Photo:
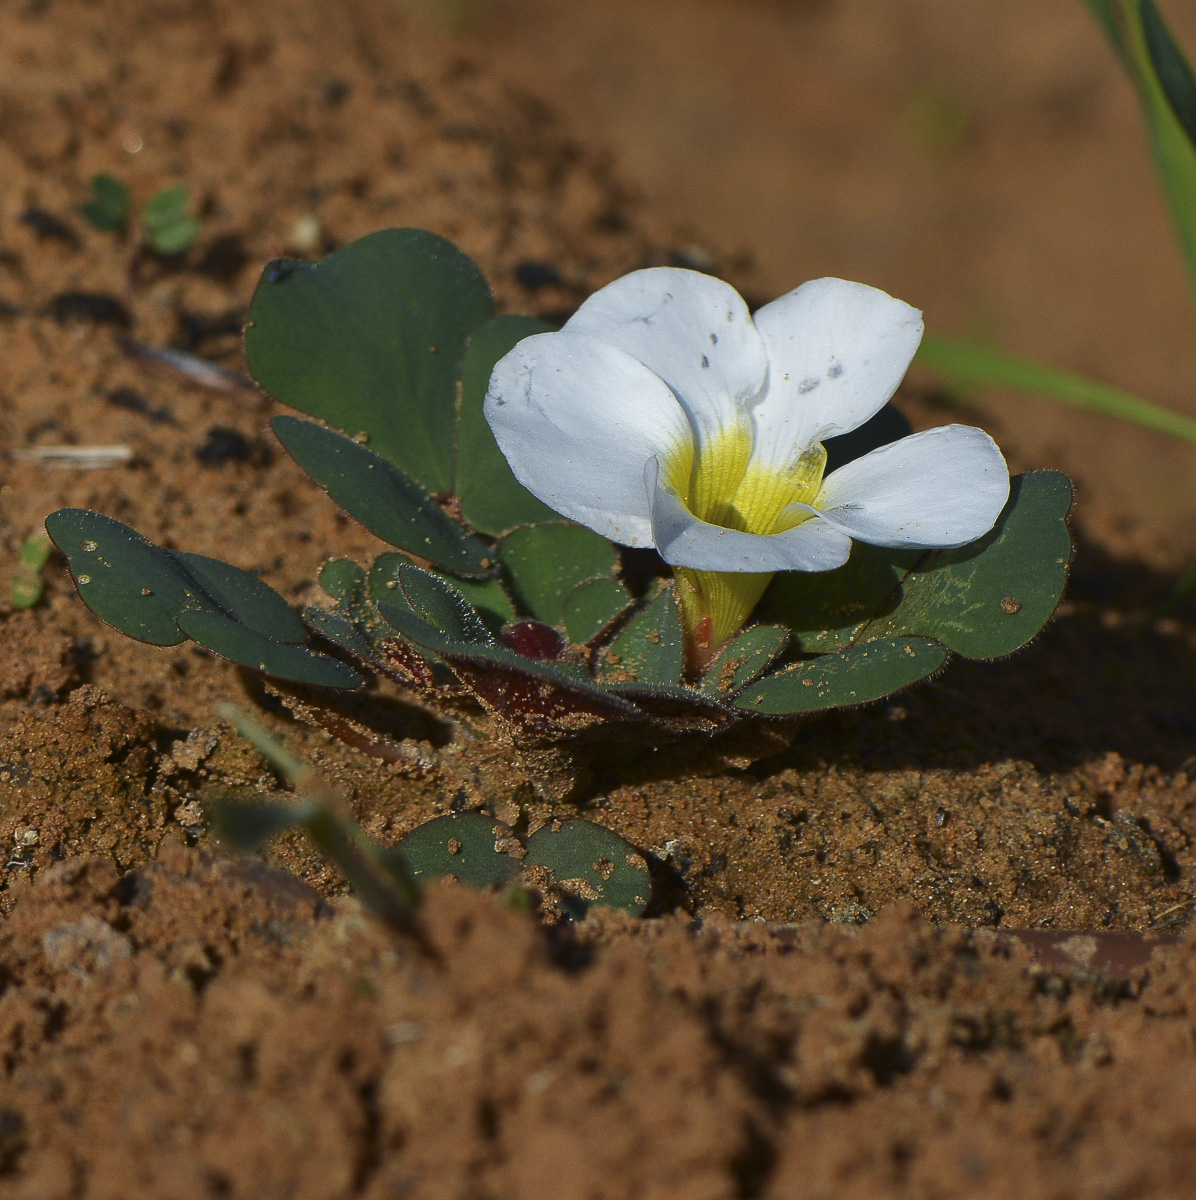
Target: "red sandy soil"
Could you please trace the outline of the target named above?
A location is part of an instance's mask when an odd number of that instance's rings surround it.
[[[431,956],[365,915],[333,869],[298,838],[283,839],[262,862],[226,858],[205,825],[204,802],[215,794],[277,795],[280,782],[213,714],[221,698],[252,708],[331,778],[371,834],[387,842],[454,803],[517,809],[529,795],[504,746],[468,737],[397,692],[370,692],[358,714],[406,742],[409,759],[388,767],[296,723],[256,679],[187,646],[158,651],[126,641],[91,618],[54,562],[43,602],[25,614],[0,606],[0,841],[8,848],[0,904],[0,1197],[160,1197],[1165,1197],[1193,1193],[1196,994],[1189,945],[1143,938],[1183,932],[1193,901],[1195,659],[1189,610],[1144,622],[1173,565],[1151,531],[1105,520],[1094,473],[1082,484],[1074,587],[1054,624],[1029,648],[1000,664],[962,664],[894,702],[808,721],[794,748],[736,769],[661,752],[598,775],[559,815],[580,811],[629,837],[653,862],[657,897],[646,921],[606,917],[550,930],[495,898],[440,886],[422,908]],[[241,371],[238,326],[263,261],[290,248],[317,255],[385,225],[421,225],[453,238],[485,267],[503,310],[561,315],[609,278],[647,262],[691,261],[695,230],[621,186],[599,149],[571,140],[505,56],[413,28],[382,0],[354,4],[48,0],[0,10],[0,448],[124,443],[133,461],[111,470],[54,470],[27,460],[0,459],[0,583],[6,592],[18,546],[54,507],[86,504],[165,542],[253,568],[295,603],[313,599],[315,570],[331,553],[366,557],[382,547],[341,516],[269,439],[272,404],[251,389],[207,389],[127,353],[118,337],[184,348]],[[85,225],[76,212],[98,170],[127,179],[139,198],[181,182],[200,199],[202,242],[173,266]],[[738,260],[734,238],[710,234],[711,264],[757,299],[790,284]],[[1026,135],[1040,156],[1094,135],[1065,124]],[[1031,429],[1009,439],[1014,467],[1054,465]],[[931,393],[910,388],[901,400],[918,425],[948,419]],[[561,282],[533,288],[518,282],[525,264],[551,265]],[[1004,24],[973,55],[1022,52]],[[312,215],[321,229],[313,247],[296,223]],[[1128,112],[1120,98],[1101,111],[1115,126]],[[1066,303],[1048,280],[1034,303]],[[999,179],[1002,158],[968,162]],[[851,244],[848,212],[830,244]],[[855,11],[827,2],[820,21]]]

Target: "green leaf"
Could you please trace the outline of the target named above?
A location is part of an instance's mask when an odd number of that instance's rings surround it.
[[[405,860],[415,882],[421,886],[436,880],[451,878],[475,888],[503,887],[517,872],[516,860],[509,855],[509,848],[516,845],[511,829],[495,818],[476,811],[442,816],[421,824],[402,838],[397,848]]]
[[[148,239],[152,250],[156,253],[167,257],[183,253],[197,242],[202,232],[202,223],[197,217],[184,216],[151,232]]]
[[[531,316],[503,315],[486,322],[473,332],[466,348],[462,378],[455,489],[466,521],[477,530],[497,536],[519,525],[555,520],[558,515],[530,493],[516,479],[483,414],[483,403],[494,365],[524,337],[553,330],[553,326]]]
[[[871,619],[888,610],[898,601],[900,582],[908,568],[925,555],[923,551],[895,552],[854,542],[848,563],[832,572],[788,572],[777,576],[756,612],[761,620],[775,622],[788,627],[796,638],[803,654],[820,653],[843,648],[850,644]]]
[[[399,554],[380,556],[370,568],[370,576],[357,564],[348,560],[332,560],[322,569],[320,577],[321,586],[337,600],[336,613],[356,627],[359,634],[372,644],[383,638],[392,637],[391,631],[377,614],[370,602],[372,597],[371,584],[373,573],[378,562],[388,558],[406,564],[408,560]]]
[[[15,610],[22,611],[30,609],[37,605],[44,592],[44,581],[39,574],[22,572],[15,575],[10,584],[10,602]]]
[[[948,648],[970,658],[987,659],[1009,654],[1030,640],[1054,613],[1064,590],[1072,545],[1066,520],[1073,499],[1069,478],[1056,471],[1040,471],[1013,477],[1009,501],[994,530],[979,541],[959,549],[931,553],[903,580],[900,601],[891,611],[870,623],[861,637],[868,640],[906,635],[932,636]]]
[[[243,803],[223,798],[207,805],[207,813],[212,819],[215,831],[221,840],[229,842],[234,848],[243,852],[255,851],[277,834],[303,824],[307,814],[305,806],[273,803]]]
[[[42,571],[48,562],[53,552],[53,544],[47,536],[39,534],[24,540],[18,552],[18,564],[21,569],[36,573]]]
[[[1131,66],[1126,45],[1118,15],[1118,5],[1116,0],[1085,0],[1086,5],[1095,19],[1102,28],[1111,45],[1128,70]]]
[[[194,244],[202,230],[201,222],[186,212],[190,202],[190,193],[186,187],[178,186],[159,191],[147,201],[141,212],[141,223],[146,232],[151,248],[157,253],[168,256],[181,253]]]
[[[46,531],[66,557],[81,598],[97,617],[131,638],[157,645],[174,645],[186,640],[175,619],[187,604],[199,604],[200,590],[169,552],[158,547],[125,524],[85,509],[60,509],[46,518]]]
[[[306,642],[307,634],[303,621],[276,591],[252,574],[216,559],[191,553],[175,551],[170,553],[202,588],[206,598],[199,601],[209,608],[212,603],[244,626],[276,641],[288,643]]]
[[[595,906],[609,907],[636,916],[642,915],[651,897],[651,878],[646,861],[633,845],[610,830],[581,818],[544,825],[528,839],[526,856],[523,864],[525,876],[537,884],[546,873],[548,887],[566,913],[579,921]]]
[[[81,214],[94,229],[103,232],[119,232],[125,227],[131,208],[131,194],[127,186],[109,174],[97,174],[91,178],[92,199],[80,207]]]
[[[318,578],[319,585],[326,594],[339,601],[355,591],[364,591],[366,584],[366,572],[357,562],[346,558],[328,560],[321,569]]]
[[[448,639],[461,644],[487,646],[493,644],[493,636],[476,611],[452,585],[435,573],[407,564],[399,568],[399,593],[416,615],[436,628]]]
[[[508,576],[513,597],[520,609],[543,623],[557,626],[562,625],[565,596],[586,579],[613,576],[617,563],[614,548],[605,538],[581,526],[565,521],[518,527],[502,538],[496,549]]]
[[[143,207],[141,217],[142,224],[147,231],[152,232],[168,226],[185,215],[190,201],[190,192],[185,186],[175,186],[160,191],[152,196]]]
[[[445,667],[435,667],[435,656],[418,651],[415,647],[396,638],[393,628],[381,619],[371,601],[381,594],[394,603],[406,605],[398,584],[398,566],[411,564],[401,554],[383,554],[371,565],[369,577],[361,566],[349,559],[332,559],[321,569],[320,582],[324,590],[338,602],[333,612],[309,606],[303,610],[303,617],[309,628],[365,662],[408,685],[423,688],[433,686],[438,670],[442,679],[451,679]]]
[[[378,652],[359,627],[349,618],[338,612],[308,606],[304,608],[302,615],[308,628],[344,650],[366,662],[374,662]]]
[[[1188,122],[1191,117],[1193,94],[1192,73],[1182,53],[1151,0],[1123,0],[1118,14],[1104,12],[1105,5],[1093,10],[1098,19],[1113,36],[1113,43],[1139,92],[1155,162],[1185,260],[1190,286],[1196,299],[1196,149]]]
[[[607,682],[647,685],[675,685],[680,683],[684,667],[684,642],[678,606],[671,586],[664,586],[645,608],[633,616],[604,654],[599,673],[601,679]]]
[[[517,618],[514,607],[498,579],[473,579],[454,577],[451,584],[470,605],[474,607],[490,631],[496,633],[507,623]],[[396,603],[394,592],[399,586],[400,568],[412,565],[403,555],[386,553],[379,556],[371,566],[369,578],[370,595],[376,600],[385,599]]]
[[[452,584],[466,601],[473,607],[491,632],[498,633],[506,624],[517,619],[515,607],[498,579],[480,579],[454,578]]]
[[[1075,373],[962,340],[929,333],[924,336],[916,357],[918,363],[933,370],[950,384],[997,387],[1039,396],[1067,406],[1107,415],[1191,442],[1196,442],[1196,419],[1149,402],[1121,389],[1092,380]]]
[[[340,434],[309,421],[281,415],[272,419],[271,427],[290,454],[317,481],[342,508],[380,538],[449,571],[466,575],[483,575],[493,567],[492,550],[465,532],[426,492],[381,455]]]
[[[708,695],[721,696],[736,691],[764,672],[773,661],[785,648],[792,632],[783,626],[771,625],[757,625],[746,630],[724,647],[705,673],[700,683],[700,690]]]
[[[932,674],[946,662],[947,650],[938,642],[925,638],[898,638],[885,641],[874,641],[802,662],[749,684],[734,700],[736,707],[750,712],[773,715],[800,714],[867,703],[902,689]]]
[[[564,623],[569,639],[574,643],[587,644],[609,627],[631,604],[632,598],[625,586],[616,578],[597,578],[582,581],[565,596],[563,615]]]
[[[44,592],[44,582],[42,572],[53,552],[53,544],[47,536],[39,534],[25,540],[18,551],[17,564],[10,586],[10,600],[14,608],[19,611],[32,608],[39,602]]]
[[[222,657],[277,678],[331,688],[356,688],[365,681],[360,673],[340,660],[302,646],[275,640],[218,611],[192,609],[181,612],[177,619],[178,626],[185,634]]]
[[[1152,0],[1140,0],[1141,21],[1147,51],[1159,83],[1177,119],[1185,131],[1190,142],[1196,145],[1196,79],[1182,51],[1175,41]]]
[[[340,661],[298,645],[308,636],[302,621],[277,593],[250,573],[205,556],[163,550],[123,523],[86,510],[64,509],[51,514],[45,523],[49,534],[67,558],[81,597],[96,615],[126,635],[156,645],[176,645],[190,636],[226,659],[288,679],[333,687],[356,687],[363,681],[358,673]]]
[[[269,264],[254,296],[246,332],[246,350],[251,371],[261,386],[282,402],[325,421],[353,437],[365,433],[372,448],[434,494],[445,494],[452,488],[457,416],[457,383],[467,336],[493,313],[489,287],[476,265],[448,241],[422,230],[383,230],[358,240],[317,264],[282,258]]]
[[[761,617],[789,626],[805,654],[833,651],[863,641],[913,635],[934,637],[965,657],[988,658],[1009,654],[1035,635],[1055,610],[1065,585],[1071,546],[1066,521],[1072,498],[1070,481],[1059,472],[1038,472],[1012,477],[1010,499],[991,533],[958,550],[897,552],[855,543],[848,564],[828,573],[789,573],[778,577],[759,608]]]

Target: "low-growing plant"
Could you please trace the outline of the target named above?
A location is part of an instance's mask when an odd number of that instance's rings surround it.
[[[82,509],[59,509],[46,522],[87,606],[122,633],[159,646],[191,640],[299,691],[303,711],[333,728],[334,689],[359,688],[370,673],[394,678],[433,707],[478,702],[521,755],[542,795],[566,794],[594,746],[617,740],[650,743],[791,724],[805,714],[875,701],[940,671],[950,654],[989,659],[1013,652],[1041,629],[1061,599],[1069,562],[1070,481],[1050,470],[1013,477],[987,434],[958,425],[913,435],[890,399],[922,333],[919,313],[871,287],[816,280],[752,316],[732,288],[711,277],[668,268],[633,273],[593,296],[559,333],[534,317],[494,315],[490,290],[479,268],[450,242],[422,230],[375,232],[318,263],[281,259],[267,265],[249,312],[245,345],[252,374],[272,396],[314,419],[278,415],[271,424],[281,443],[340,507],[395,549],[366,564],[333,558],[319,575],[328,603],[297,612],[256,576],[213,558],[158,547],[119,521]],[[617,542],[659,550],[648,587],[632,587]]]
[[[494,816],[480,811],[452,812],[418,825],[393,848],[374,842],[346,816],[339,796],[280,741],[231,705],[221,705],[220,714],[267,759],[300,796],[295,803],[248,803],[224,798],[210,806],[218,835],[241,851],[253,851],[284,830],[300,829],[340,870],[364,904],[387,923],[404,932],[419,934],[415,914],[425,885],[447,879],[478,889],[534,889],[541,898],[541,912],[550,921],[584,918],[593,907],[608,907],[635,917],[643,914],[651,897],[651,877],[645,858],[629,843],[609,829],[583,819],[548,822],[524,838]]]

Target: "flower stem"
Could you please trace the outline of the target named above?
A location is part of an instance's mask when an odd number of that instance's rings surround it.
[[[736,634],[749,617],[773,577],[773,573],[736,573],[708,572],[678,567],[674,571],[685,641],[687,670],[692,674],[700,674],[710,663],[728,640]]]

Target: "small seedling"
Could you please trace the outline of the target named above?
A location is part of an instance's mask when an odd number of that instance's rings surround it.
[[[119,233],[125,230],[132,208],[132,197],[129,188],[111,175],[99,174],[91,179],[92,198],[80,208],[80,212],[90,225],[98,231]]]
[[[181,185],[158,191],[147,200],[140,213],[139,222],[149,248],[155,253],[168,258],[183,253],[197,241],[202,231],[202,221],[189,213],[191,198],[189,190]],[[133,207],[130,189],[114,177],[106,174],[98,174],[91,179],[92,198],[79,209],[92,228],[102,232],[123,233],[127,228]]]
[[[16,610],[32,609],[40,600],[44,591],[44,581],[42,573],[52,554],[54,547],[48,537],[39,534],[25,540],[18,553],[17,566],[10,587],[10,600]]]
[[[188,212],[191,200],[189,189],[179,186],[159,191],[148,200],[142,210],[140,218],[150,248],[157,254],[168,257],[183,253],[198,241],[202,228],[200,220]]]
[[[822,329],[842,353],[776,395],[757,449],[783,458],[790,441],[802,455],[796,475],[760,475],[772,491],[744,492],[750,441],[708,464],[676,396],[686,393],[622,351],[602,350],[604,372],[624,370],[656,407],[631,405],[606,445],[586,405],[604,405],[617,380],[574,370],[572,321],[562,334],[531,316],[494,316],[491,292],[478,267],[451,243],[423,230],[373,233],[318,263],[284,259],[268,264],[249,311],[246,355],[259,385],[312,420],[280,415],[271,422],[279,441],[341,508],[396,549],[365,564],[334,558],[319,577],[328,602],[297,614],[258,578],[219,560],[159,547],[118,521],[78,508],[51,513],[46,528],[66,557],[81,597],[98,616],[129,636],[160,646],[192,640],[239,664],[305,687],[307,712],[319,712],[321,689],[358,688],[371,673],[390,677],[450,716],[471,696],[522,756],[537,790],[551,799],[570,791],[593,748],[609,741],[658,744],[875,701],[942,670],[949,654],[988,659],[1010,654],[1041,630],[1061,598],[1070,558],[1070,481],[1048,470],[1012,478],[987,435],[958,427],[915,435],[887,399],[917,343],[913,309],[860,285],[842,285],[839,301],[864,308],[860,323],[820,325],[819,306],[792,327]],[[675,271],[646,280],[644,287],[735,297],[693,355],[685,347],[694,327],[683,315],[673,322],[677,360],[706,391],[759,388],[749,372],[768,369],[744,303],[725,285],[693,272]],[[638,594],[623,577],[621,553],[611,539],[659,546],[659,577]],[[537,392],[559,350],[574,376],[562,410],[542,429],[519,414],[546,411],[562,397]],[[863,338],[872,327],[899,342],[877,384]],[[810,395],[820,396],[814,424],[791,421]],[[615,324],[638,283],[615,288]],[[578,315],[614,303],[605,288]],[[580,343],[591,354],[600,338],[585,332]],[[552,441],[580,429],[576,446]],[[802,347],[770,351],[801,358]]]
[[[524,842],[504,822],[478,811],[440,816],[414,828],[393,849],[374,842],[344,814],[341,799],[281,743],[250,718],[229,705],[221,705],[219,712],[298,791],[300,799],[294,803],[247,803],[225,800],[212,806],[217,833],[236,848],[249,853],[288,828],[303,829],[319,850],[337,865],[367,907],[393,927],[422,938],[416,915],[424,885],[447,878],[477,889],[529,886],[543,894],[545,916],[584,917],[593,906],[605,906],[636,916],[643,914],[652,893],[647,863],[634,847],[610,830],[581,819],[546,824]]]

